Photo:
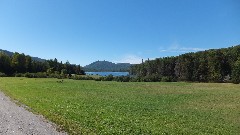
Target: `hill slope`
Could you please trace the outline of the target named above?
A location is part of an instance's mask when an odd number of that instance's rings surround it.
[[[94,62],[84,67],[84,70],[88,72],[100,72],[104,71],[109,72],[121,72],[128,71],[130,69],[131,65],[130,63],[117,63],[117,64],[107,61],[98,61]]]
[[[3,52],[9,56],[11,56],[15,53],[9,51],[0,49],[0,52]],[[43,59],[36,57],[32,57],[31,55],[32,60],[42,62],[43,62],[47,60]]]

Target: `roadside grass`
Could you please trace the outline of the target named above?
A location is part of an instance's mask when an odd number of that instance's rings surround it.
[[[7,95],[31,108],[34,113],[42,114],[48,119],[56,123],[62,129],[66,131],[70,134],[207,134],[240,134],[240,85],[212,83],[191,83],[179,82],[175,83],[153,82],[109,82],[64,80],[63,83],[57,83],[57,79],[39,79],[17,78],[0,78],[0,89]]]

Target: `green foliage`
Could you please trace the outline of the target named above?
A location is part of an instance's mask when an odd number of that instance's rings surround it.
[[[26,72],[28,73],[22,74],[20,75],[22,76],[15,76],[17,77],[21,77],[34,78],[47,78],[50,76],[46,75],[48,74],[44,72],[32,73]],[[57,77],[56,76],[56,78],[57,78]]]
[[[4,73],[0,72],[0,77],[5,77],[8,76]]]
[[[235,63],[233,69],[232,75],[232,79],[233,83],[237,84],[240,83],[240,57]]]
[[[25,74],[21,73],[17,73],[16,72],[15,77],[25,77]]]
[[[10,74],[11,72],[11,61],[9,56],[2,52],[0,52],[0,72],[4,73],[5,74]]]
[[[37,78],[47,78],[48,77],[46,73],[47,72],[39,72],[34,74],[36,75],[34,76],[37,76]]]
[[[54,72],[54,68],[52,67],[53,68],[48,68],[47,71],[48,74],[53,74]]]
[[[65,69],[62,69],[61,71],[61,75],[65,75],[69,72]]]
[[[13,69],[17,72],[20,73],[25,73],[27,69],[26,68],[26,58],[24,54],[14,53],[14,55],[12,57],[12,63],[11,61]]]
[[[31,77],[31,74],[28,73],[33,73],[37,74],[37,76],[45,77],[45,75],[39,73],[39,72],[44,73],[42,72],[47,72],[47,76],[52,76],[50,77],[59,76],[60,71],[62,74],[62,76],[67,76],[68,73],[70,77],[72,73],[73,74],[83,75],[86,73],[81,69],[80,65],[73,65],[68,62],[67,61],[64,65],[62,62],[59,63],[56,58],[54,60],[40,61],[36,61],[32,59],[33,58],[29,56],[24,54],[14,53],[10,54],[12,55],[8,55],[3,52],[0,52],[0,72],[4,73],[9,76],[15,75],[16,76],[24,76],[25,73],[27,73],[26,75],[27,77]],[[18,73],[22,73],[23,74],[18,74]]]
[[[171,82],[171,78],[167,76],[163,76],[161,79],[162,82]]]
[[[105,81],[113,81],[114,78],[113,75],[109,75],[105,77],[104,80]]]
[[[131,67],[131,75],[138,76],[132,80],[148,82],[161,81],[182,81],[205,82],[229,82],[232,77],[234,83],[238,82],[238,78],[240,75],[236,62],[240,56],[240,45],[234,47],[219,49],[215,49],[194,53],[189,53],[183,54],[179,56],[173,57],[168,57],[160,58],[142,63]]]
[[[194,61],[193,53],[188,53],[186,54],[185,54],[178,56],[174,70],[175,74],[180,81],[191,81],[193,76],[193,68],[194,70],[193,65],[194,65],[193,61]]]
[[[113,80],[119,82],[129,82],[131,80],[130,76],[117,76],[116,78],[115,76]]]
[[[51,78],[61,78],[61,75],[59,73],[55,73],[53,74],[48,74],[48,77]]]
[[[27,74],[26,72],[24,76],[28,78],[34,78],[35,77],[34,74],[27,72]]]
[[[71,77],[73,78],[71,79],[76,80],[93,80],[96,79],[90,76],[78,75],[76,75]]]
[[[174,83],[154,82],[130,82],[88,81],[76,81],[68,79],[61,81],[57,79],[39,79],[17,78],[0,78],[0,88],[6,94],[16,100],[30,107],[33,112],[37,113],[54,122],[70,134],[204,134],[224,134],[238,135],[240,132],[240,110],[239,105],[240,91],[240,85],[213,83],[186,83],[180,82]]]

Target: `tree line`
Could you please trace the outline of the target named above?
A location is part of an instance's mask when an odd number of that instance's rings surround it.
[[[240,83],[240,45],[232,47],[219,49],[214,49],[192,53],[187,53],[174,57],[168,57],[158,58],[154,60],[148,60],[139,64],[131,66],[130,71],[130,76],[126,76],[116,77],[110,76],[97,78],[93,78],[88,76],[76,76],[79,75],[85,74],[80,65],[75,65],[71,64],[67,61],[66,63],[59,62],[56,58],[42,62],[34,60],[29,56],[23,54],[15,53],[11,56],[8,55],[0,51],[0,76],[7,76],[44,77],[51,77],[62,78],[66,77],[78,80],[85,80],[108,81],[121,81],[125,82],[129,81],[136,82],[154,82],[158,81],[171,82],[179,81],[202,82],[227,82]],[[75,76],[70,76],[75,73]]]
[[[192,53],[188,53],[184,54],[174,57],[168,57],[158,58],[154,60],[148,60],[139,64],[132,66],[130,73],[134,76],[137,81],[170,81],[168,82],[175,81],[180,81],[203,82],[227,82],[240,83],[240,45],[235,46],[227,48],[218,49],[214,49]]]
[[[11,56],[8,55],[3,52],[0,52],[0,75],[3,76],[17,76],[15,75],[21,76],[21,74],[29,73],[26,75],[38,75],[36,74],[28,74],[31,73],[41,73],[46,75],[47,76],[69,75],[74,74],[79,74],[77,75],[85,74],[83,70],[81,69],[80,65],[75,65],[71,64],[67,61],[66,63],[58,62],[57,58],[44,61],[45,62],[33,60],[31,56],[23,54],[24,53],[21,54],[16,52]]]

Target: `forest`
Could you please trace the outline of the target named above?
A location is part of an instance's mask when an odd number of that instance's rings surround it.
[[[35,76],[44,77],[48,76],[53,77],[59,77],[59,75],[64,75],[79,74],[77,75],[85,74],[84,72],[79,65],[70,64],[68,61],[66,63],[58,62],[57,58],[43,61],[34,60],[31,56],[23,54],[18,53],[16,52],[12,54],[14,55],[9,55],[5,53],[2,51],[0,51],[0,76],[23,76],[21,75],[27,73],[27,77]],[[38,74],[33,74],[36,73]]]
[[[139,81],[149,82],[156,81],[165,81],[169,82],[176,81],[202,82],[227,82],[240,83],[240,45],[231,47],[219,49],[214,49],[192,53],[187,53],[174,57],[168,57],[158,58],[154,60],[148,60],[137,65],[132,66],[130,71],[133,76]]]
[[[85,66],[84,69],[84,71],[89,72],[128,72],[131,66],[131,64],[129,63],[117,63],[117,64],[107,61],[103,60],[105,61],[96,61],[90,64]]]

